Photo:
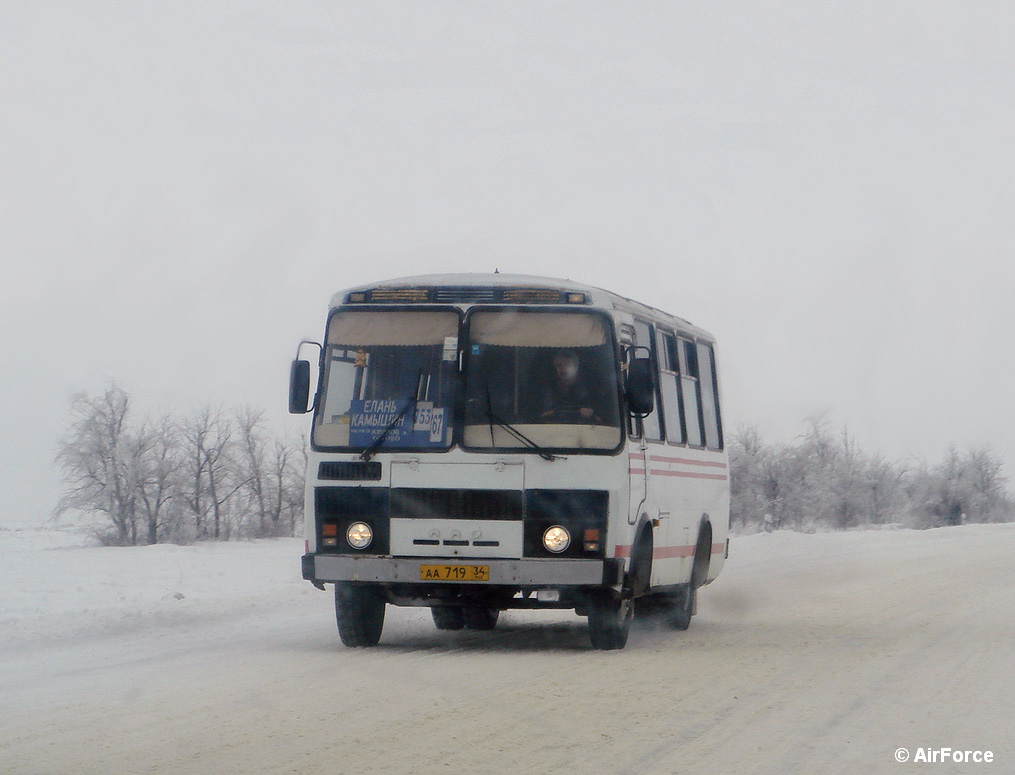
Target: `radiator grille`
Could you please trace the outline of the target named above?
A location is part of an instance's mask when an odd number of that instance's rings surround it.
[[[382,474],[381,462],[358,462],[326,461],[319,464],[318,479],[325,480],[368,481],[380,481]]]
[[[498,520],[522,520],[522,493],[517,491],[434,489],[395,488],[391,490],[391,516],[409,518]]]

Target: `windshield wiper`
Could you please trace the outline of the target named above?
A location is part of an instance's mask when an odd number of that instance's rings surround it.
[[[418,376],[414,393],[408,400],[406,404],[393,420],[382,432],[360,455],[361,459],[368,462],[391,432],[403,419],[406,415],[410,407],[415,408],[419,400],[419,396],[420,384],[422,380],[423,369],[421,368]]]
[[[486,409],[487,417],[491,424],[491,443],[493,443],[492,425],[494,423],[508,431],[514,437],[536,452],[540,458],[549,461],[560,459],[560,456],[555,455],[544,448],[529,438],[516,428],[509,423],[499,417],[493,412],[488,382],[485,385],[486,391],[487,405]]]

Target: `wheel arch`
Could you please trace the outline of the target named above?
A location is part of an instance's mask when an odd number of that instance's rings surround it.
[[[631,552],[630,562],[628,570],[629,586],[635,597],[646,594],[650,587],[655,536],[654,529],[655,521],[643,512],[637,522]]]

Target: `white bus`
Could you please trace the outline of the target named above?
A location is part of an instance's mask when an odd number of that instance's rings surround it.
[[[423,276],[381,282],[340,292],[331,301],[323,344],[302,342],[291,370],[290,412],[314,412],[307,484],[305,578],[319,588],[333,583],[339,636],[346,646],[373,646],[380,640],[386,605],[430,607],[437,629],[493,630],[502,609],[568,608],[587,618],[591,644],[598,649],[624,648],[635,608],[685,630],[695,610],[696,590],[716,578],[728,553],[729,499],[728,459],[724,451],[714,338],[686,321],[604,290],[567,281],[495,273]],[[311,344],[320,348],[315,391],[311,401],[311,361],[300,357]]]

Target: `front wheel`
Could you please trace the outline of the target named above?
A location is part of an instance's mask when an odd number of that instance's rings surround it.
[[[464,608],[464,624],[466,628],[471,630],[486,631],[493,630],[496,626],[500,613],[498,609],[484,608]]]
[[[622,649],[626,646],[634,610],[634,601],[629,595],[618,598],[608,597],[594,603],[588,607],[588,622],[590,639],[594,648],[600,650],[609,650]]]
[[[458,606],[433,606],[431,610],[432,617],[436,627],[440,630],[461,630],[466,624],[466,618],[464,610]]]
[[[385,611],[385,600],[377,591],[369,587],[344,583],[335,583],[335,603],[337,624],[341,641],[346,647],[366,647],[376,645],[379,641],[383,626]]]

